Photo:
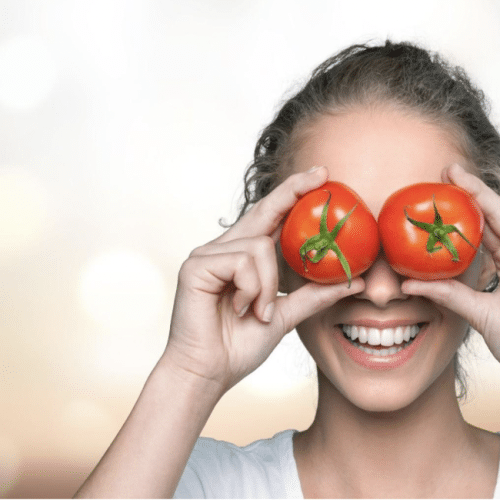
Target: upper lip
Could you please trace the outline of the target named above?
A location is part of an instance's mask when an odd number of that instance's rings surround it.
[[[363,327],[380,329],[381,330],[391,328],[395,328],[399,326],[406,326],[415,325],[420,323],[424,323],[425,321],[414,319],[403,319],[383,320],[369,319],[359,319],[350,321],[346,321],[340,324],[348,325],[363,326]]]

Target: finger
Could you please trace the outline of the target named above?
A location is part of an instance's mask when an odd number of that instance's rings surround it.
[[[283,333],[287,333],[294,329],[297,325],[306,319],[323,310],[330,307],[343,298],[363,291],[365,286],[364,282],[361,278],[357,278],[352,281],[350,288],[344,283],[333,285],[324,285],[311,282],[305,285],[286,296],[279,297],[276,302],[276,308],[273,321],[280,321]]]
[[[269,194],[258,202],[231,228],[218,239],[220,241],[265,235],[269,236],[274,232],[281,222],[284,217],[302,195],[324,184],[328,177],[328,170],[324,167],[318,167],[305,172],[292,175],[279,185]]]
[[[409,280],[404,281],[401,286],[403,293],[410,295],[416,295],[428,298],[437,304],[442,306],[454,312],[463,318],[476,330],[486,336],[493,327],[491,312],[499,308],[493,302],[499,299],[493,294],[488,294],[476,291],[464,284],[456,280],[450,279],[448,280],[427,281]]]
[[[214,255],[239,252],[246,252],[250,254],[256,267],[259,278],[261,290],[257,298],[255,299],[254,310],[255,315],[262,321],[267,322],[271,322],[274,306],[274,302],[278,292],[278,265],[276,251],[274,241],[265,235],[260,237],[239,239],[221,243],[211,243],[199,248],[194,251],[192,255]]]
[[[489,251],[492,256],[496,266],[497,270],[500,270],[500,237],[498,236],[490,229],[489,224],[485,224],[483,235],[483,243],[485,248]]]
[[[500,196],[496,193],[480,179],[476,176],[467,172],[457,163],[448,167],[442,177],[447,177],[452,183],[466,190],[476,199],[479,204],[487,222],[495,234],[500,236]]]
[[[218,300],[220,294],[227,290],[230,284],[234,285],[234,295],[232,301],[235,312],[240,317],[244,315],[253,301],[261,293],[261,285],[258,271],[253,257],[247,252],[234,252],[221,254],[193,256],[184,263],[181,269],[181,281],[192,289],[211,294]]]

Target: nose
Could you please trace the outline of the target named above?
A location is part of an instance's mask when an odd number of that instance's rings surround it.
[[[407,299],[409,296],[403,293],[401,289],[401,284],[404,278],[395,272],[390,266],[385,258],[382,250],[376,261],[363,276],[365,283],[365,289],[361,293],[356,295],[357,298],[367,300],[371,302],[379,308],[386,308],[391,301]]]

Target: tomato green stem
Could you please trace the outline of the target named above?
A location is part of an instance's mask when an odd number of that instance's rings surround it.
[[[340,230],[356,208],[357,204],[337,223],[331,232],[328,230],[327,221],[328,210],[331,198],[331,193],[329,193],[328,199],[323,209],[320,221],[320,232],[305,241],[299,250],[305,271],[308,272],[307,265],[307,259],[313,263],[317,263],[325,257],[329,250],[332,250],[337,256],[348,279],[348,287],[351,287],[351,272],[349,264],[335,240]],[[311,257],[308,253],[315,250],[315,254]]]
[[[455,232],[471,246],[477,250],[476,248],[455,225],[450,225],[444,224],[441,216],[438,210],[435,199],[435,195],[433,195],[433,202],[435,218],[433,223],[427,223],[418,221],[409,217],[405,207],[404,211],[407,220],[417,227],[429,233],[429,237],[426,246],[427,253],[433,253],[445,247],[450,252],[453,262],[459,262],[459,257],[458,252],[448,234]]]

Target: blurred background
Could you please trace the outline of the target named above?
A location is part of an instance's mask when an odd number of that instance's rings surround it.
[[[491,99],[493,122],[500,123],[500,1],[492,0],[353,1],[233,0],[131,1],[1,0],[0,13],[0,497],[71,497],[107,448],[127,416],[166,343],[178,269],[191,250],[220,234],[219,219],[233,220],[242,190],[242,177],[260,130],[270,121],[282,97],[298,86],[315,66],[342,47],[356,42],[410,39],[440,52],[465,68]],[[294,333],[286,337],[266,363],[222,398],[202,434],[243,444],[290,427],[304,429],[311,423],[315,407],[314,367]],[[500,368],[477,335],[466,363],[470,378],[469,399],[462,407],[467,421],[494,431],[500,431]]]

